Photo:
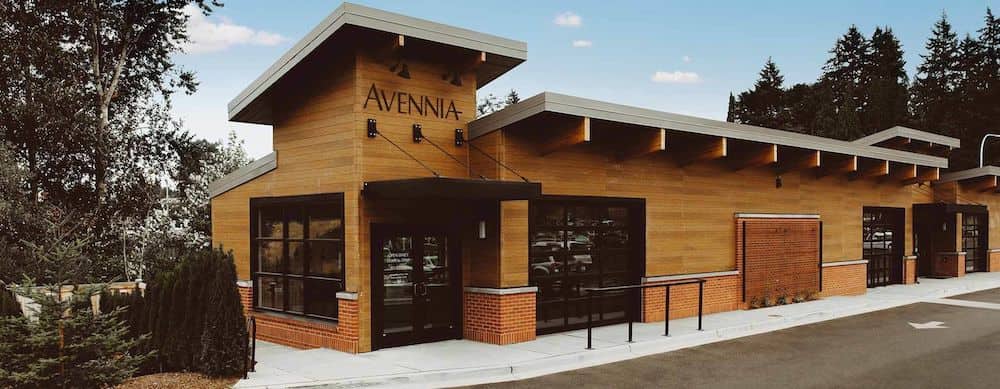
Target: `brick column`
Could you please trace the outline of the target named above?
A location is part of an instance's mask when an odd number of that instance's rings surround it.
[[[744,309],[745,307],[741,300],[742,290],[741,275],[737,270],[720,272],[693,274],[678,276],[648,277],[644,279],[643,283],[681,282],[687,280],[700,279],[706,279],[703,292],[704,314],[714,313]],[[698,284],[691,284],[671,287],[670,318],[688,317],[697,315],[698,309]],[[665,287],[642,289],[642,322],[652,322],[664,320],[665,301]]]
[[[529,341],[536,339],[536,287],[492,288],[466,287],[464,293],[463,316],[463,338],[471,340],[500,345]]]
[[[904,256],[904,269],[903,280],[904,284],[915,284],[917,276],[916,271],[916,263],[917,257],[913,255],[909,256]]]

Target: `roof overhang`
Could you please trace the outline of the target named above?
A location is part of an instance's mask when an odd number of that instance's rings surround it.
[[[541,196],[541,184],[533,182],[434,177],[417,178],[365,182],[362,192],[363,196],[380,199],[440,199],[463,200],[526,200],[535,199]]]
[[[213,182],[209,183],[208,190],[211,199],[222,194],[271,171],[277,168],[276,151],[269,154],[252,162]]]
[[[400,35],[410,38],[440,45],[484,53],[487,58],[483,66],[476,69],[477,85],[481,87],[527,59],[527,47],[526,43],[394,13],[344,2],[232,100],[228,104],[229,120],[262,124],[271,124],[271,112],[249,114],[246,110],[260,109],[260,101],[265,100],[273,86],[322,45],[348,26]]]
[[[901,126],[897,126],[851,141],[857,144],[880,147],[940,156],[945,156],[953,150],[961,146],[960,139]]]
[[[545,112],[549,112],[639,126],[663,129],[710,136],[846,155],[933,168],[948,168],[948,158],[879,147],[786,131],[688,116],[588,99],[549,92],[544,92],[469,123],[470,138],[474,139]]]
[[[942,173],[939,183],[958,181],[963,181],[1000,176],[1000,167],[996,166],[982,166],[984,167],[975,168],[953,172]]]

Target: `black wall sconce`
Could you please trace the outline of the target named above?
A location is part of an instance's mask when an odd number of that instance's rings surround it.
[[[450,79],[449,83],[455,86],[462,86],[461,74],[456,71],[455,71],[442,75],[442,80],[448,80]]]
[[[776,188],[780,188],[783,186],[782,179],[780,175],[777,175],[775,181],[775,186]]]
[[[455,129],[455,136],[454,138],[455,146],[462,146],[464,143],[464,133],[463,129]]]
[[[413,124],[412,129],[412,133],[413,141],[414,143],[418,143],[422,141],[424,137],[423,138],[422,131],[422,126],[419,124]]]
[[[396,73],[396,75],[402,78],[407,79],[411,79],[410,74],[408,69],[408,65],[399,60],[397,63],[389,67],[389,71]],[[397,73],[397,68],[399,70]]]
[[[367,121],[367,136],[370,138],[374,138],[378,135],[377,124],[375,119],[371,118],[370,117]]]

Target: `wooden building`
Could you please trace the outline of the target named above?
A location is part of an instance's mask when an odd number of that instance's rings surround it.
[[[850,142],[649,110],[546,92],[477,119],[475,91],[527,59],[525,43],[351,4],[344,3],[229,104],[230,120],[273,126],[273,153],[212,184],[213,244],[234,253],[246,310],[257,318],[259,338],[298,347],[328,347],[350,352],[456,338],[503,344],[532,340],[536,335],[582,327],[587,321],[586,289],[704,278],[706,313],[748,308],[756,300],[806,293],[825,295],[863,294],[869,287],[914,282],[919,276],[960,276],[969,271],[1000,270],[999,256],[990,249],[999,220],[990,215],[1000,167],[948,173],[948,154],[959,140],[899,126]],[[664,320],[664,288],[608,293],[596,297],[592,320],[601,325],[631,318],[647,321]],[[670,317],[693,315],[697,310],[697,288],[693,285],[672,288]]]

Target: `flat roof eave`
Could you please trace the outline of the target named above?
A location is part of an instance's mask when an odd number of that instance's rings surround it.
[[[874,145],[895,138],[906,138],[949,147],[952,148],[960,148],[961,144],[960,139],[938,134],[914,129],[902,126],[895,126],[890,128],[852,141],[852,143],[867,145]]]
[[[349,25],[396,34],[455,47],[468,49],[487,53],[487,59],[490,55],[506,57],[499,63],[507,64],[504,73],[527,59],[527,44],[523,42],[381,10],[345,2],[335,10],[284,54],[262,74],[227,104],[229,120],[265,124],[270,124],[270,113],[264,111],[263,115],[247,111],[253,108],[267,110],[259,106],[269,89],[323,43],[330,38],[345,25]],[[483,80],[481,87],[493,79]]]
[[[938,182],[943,183],[955,181],[961,181],[985,177],[996,176],[1000,176],[1000,167],[996,166],[985,166],[981,167],[946,173],[942,173]]]
[[[701,118],[583,98],[550,92],[544,92],[469,123],[470,138],[474,139],[544,112],[551,112],[634,125],[743,140],[848,155],[937,168],[948,168],[948,158],[879,147],[774,129]]]

